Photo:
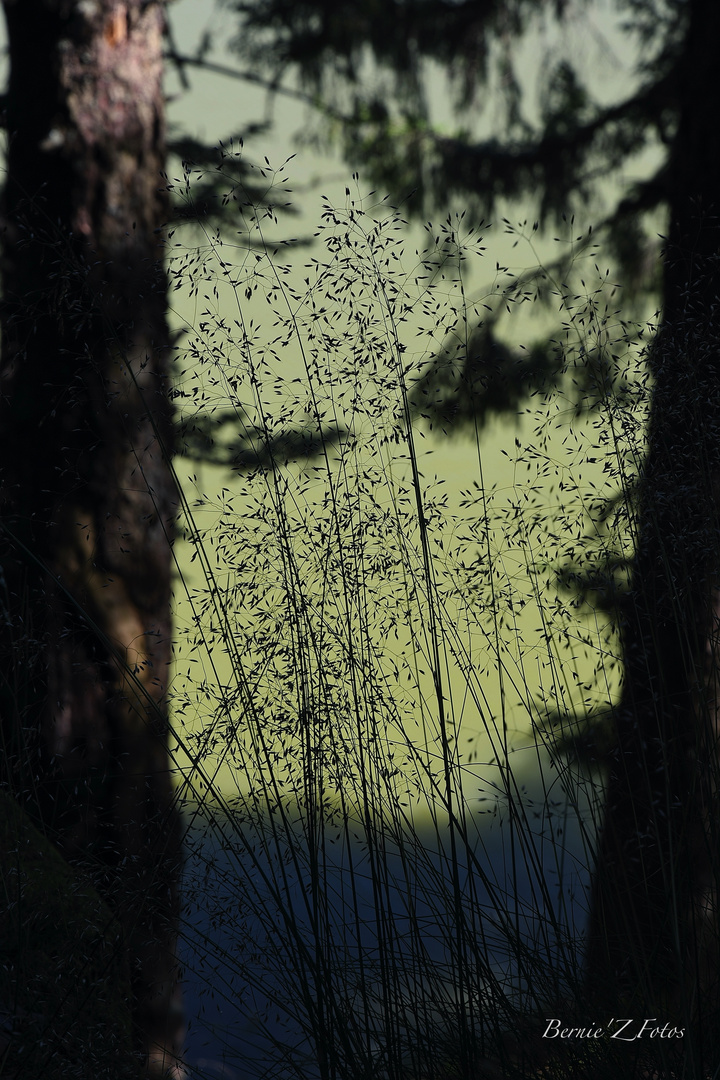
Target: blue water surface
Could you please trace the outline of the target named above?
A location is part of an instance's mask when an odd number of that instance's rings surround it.
[[[445,812],[416,826],[355,820],[346,825],[326,809],[299,807],[249,812],[239,806],[200,811],[188,807],[182,944],[188,1028],[186,1058],[192,1078],[212,1080],[281,1080],[286,1076],[312,1080],[323,1075],[383,1077],[387,1062],[407,1053],[421,1061],[424,1048],[446,1039],[451,1053],[460,1016],[477,1031],[510,1022],[510,1007],[530,1012],[541,999],[564,993],[580,969],[593,836],[591,800],[539,779],[468,807],[452,829]]]

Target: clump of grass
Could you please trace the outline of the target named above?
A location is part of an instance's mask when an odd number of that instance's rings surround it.
[[[408,257],[405,221],[387,202],[348,196],[342,209],[325,200],[321,224],[299,275],[286,245],[272,243],[273,211],[256,212],[231,191],[246,231],[238,243],[213,232],[186,249],[172,236],[170,271],[179,288],[188,283],[202,310],[189,328],[175,390],[189,455],[204,459],[184,488],[185,559],[180,557],[175,728],[189,831],[185,953],[216,1003],[206,1075],[247,1076],[328,1080],[422,1080],[527,1075],[544,1060],[543,1017],[561,1016],[571,1024],[582,990],[582,931],[601,793],[600,776],[557,751],[559,730],[565,747],[599,741],[618,686],[617,647],[610,610],[631,550],[630,492],[641,444],[647,393],[630,352],[624,380],[608,357],[630,334],[616,318],[608,282],[578,292],[551,279],[499,277],[494,293],[470,300],[467,282],[484,253],[483,234],[451,218]],[[546,391],[540,383],[521,413],[507,465],[488,461],[482,435],[470,421],[460,496],[432,477],[432,443],[417,387],[444,348],[468,349],[474,325],[499,303],[536,298],[539,287],[561,304],[564,334],[553,343],[564,369]],[[554,1070],[591,1074],[594,1056],[585,1050]],[[232,1025],[219,1031],[223,1007]]]

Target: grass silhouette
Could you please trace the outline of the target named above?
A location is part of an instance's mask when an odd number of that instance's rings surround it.
[[[609,1018],[583,1016],[583,926],[602,804],[602,763],[621,674],[612,611],[626,580],[633,547],[633,501],[644,445],[648,399],[643,330],[621,320],[614,285],[596,268],[588,244],[571,248],[563,264],[516,277],[498,270],[495,288],[471,300],[468,283],[484,255],[483,237],[457,217],[426,231],[426,248],[408,256],[404,220],[388,202],[348,196],[342,210],[327,202],[301,277],[292,274],[287,245],[272,243],[273,210],[257,211],[231,190],[245,232],[241,241],[206,231],[199,246],[170,235],[170,275],[202,308],[182,345],[175,393],[188,457],[204,458],[181,516],[189,556],[178,584],[178,656],[173,701],[180,785],[188,826],[184,947],[202,1010],[205,994],[212,1051],[195,1053],[194,1075],[350,1080],[416,1080],[533,1075],[551,1057],[550,1075],[598,1076],[637,1067],[628,1049],[608,1040],[543,1040],[549,1017],[566,1026],[605,1026]],[[494,328],[498,310],[549,301],[561,312],[562,332],[533,355],[552,352],[562,368],[551,380],[532,375],[531,397],[521,407],[518,386],[529,370],[520,348],[477,356],[471,379],[457,358],[473,353],[478,318]],[[425,435],[449,428],[455,409],[464,427],[468,463],[457,505],[429,475]],[[495,410],[518,415],[514,455],[505,454],[505,483],[496,483],[479,428],[484,393],[492,391]],[[193,1017],[195,1046],[203,1041],[200,1015]]]

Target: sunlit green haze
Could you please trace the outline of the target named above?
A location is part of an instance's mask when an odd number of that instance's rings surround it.
[[[514,774],[531,766],[562,735],[567,738],[616,698],[620,679],[617,642],[606,603],[609,579],[621,587],[631,546],[629,497],[643,444],[647,389],[641,376],[642,345],[619,316],[620,298],[586,232],[573,223],[561,248],[573,265],[566,275],[511,273],[487,257],[488,229],[470,229],[459,216],[412,234],[388,202],[354,193],[325,208],[312,247],[267,241],[282,232],[271,212],[252,210],[237,191],[228,196],[238,223],[236,233],[178,231],[168,238],[175,324],[184,329],[177,360],[176,405],[194,452],[175,463],[184,498],[176,556],[176,665],[172,699],[180,782],[187,797],[269,805],[288,801],[382,817],[389,809],[410,815],[493,798],[509,760]],[[548,351],[563,361],[561,380],[481,428],[471,422],[451,435],[438,423],[408,405],[413,387],[439,352],[461,359],[474,325],[501,314],[503,335],[527,350],[555,328]],[[214,460],[235,454],[237,467],[199,461],[200,449]],[[532,236],[532,225],[514,229],[515,239]]]

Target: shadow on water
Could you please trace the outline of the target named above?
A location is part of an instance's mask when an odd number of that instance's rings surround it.
[[[541,773],[487,803],[467,804],[465,825],[430,820],[398,829],[396,821],[381,824],[295,808],[255,814],[240,809],[188,810],[182,946],[188,1027],[187,1058],[193,1077],[215,1080],[321,1076],[322,1043],[332,1044],[335,1066],[324,1074],[347,1078],[394,1075],[386,1060],[401,1060],[406,1044],[421,1054],[423,1041],[451,1040],[461,1011],[480,1039],[484,1031],[503,1029],[524,1009],[528,1015],[568,993],[581,964],[582,935],[587,911],[595,790],[588,779],[561,795],[557,782],[548,790],[548,763]]]

